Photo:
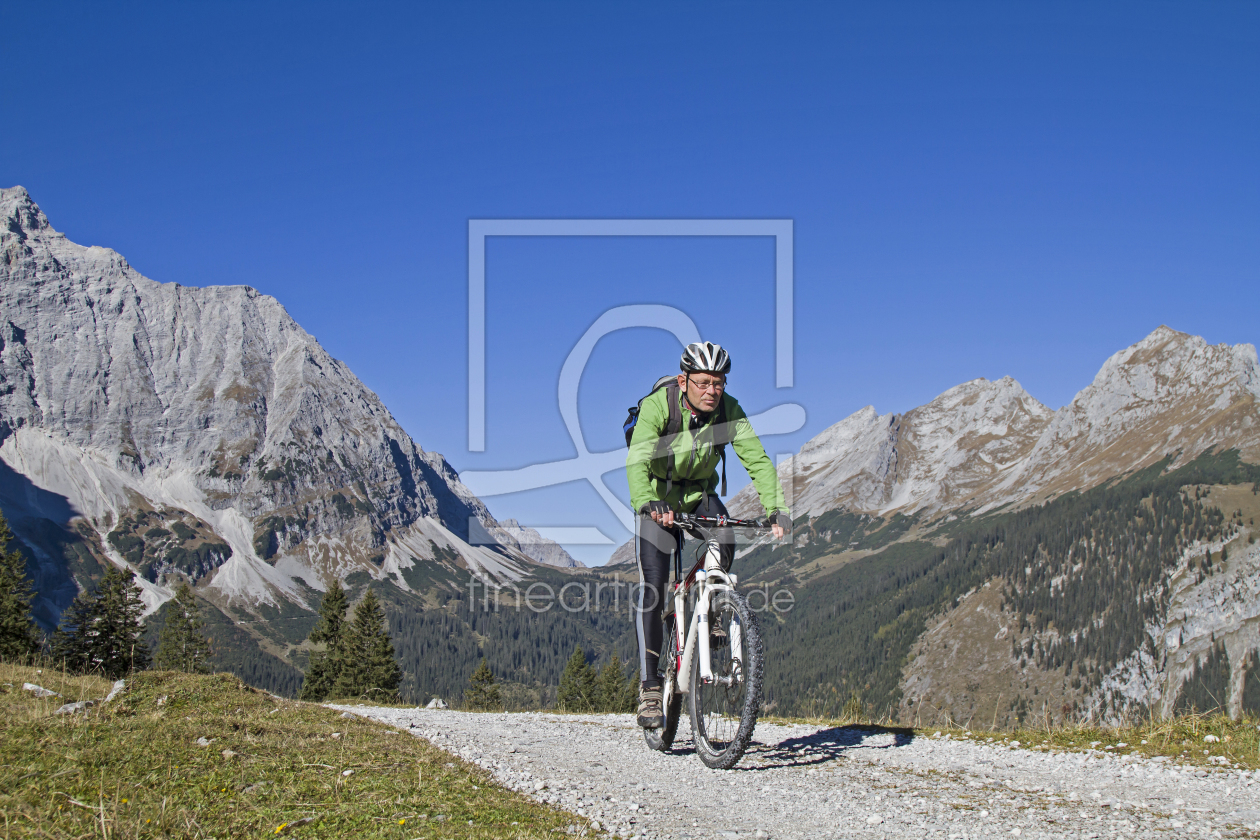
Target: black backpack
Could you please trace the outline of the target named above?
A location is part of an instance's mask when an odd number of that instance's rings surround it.
[[[675,374],[659,378],[648,393],[634,406],[628,409],[628,415],[623,427],[627,446],[630,445],[639,416],[643,400],[665,387],[667,393],[668,417],[664,433],[658,438],[653,458],[658,457],[663,450],[668,450],[667,470],[665,478],[667,486],[666,493],[670,492],[675,458],[669,446],[682,427],[682,418],[679,403],[679,390]],[[726,422],[724,393],[719,402],[714,422],[716,426],[714,442],[718,449],[721,465],[721,484],[720,495],[726,496],[725,453],[726,445],[730,440]],[[680,480],[681,484],[690,480]]]

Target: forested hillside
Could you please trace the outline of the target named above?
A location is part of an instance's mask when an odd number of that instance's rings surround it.
[[[607,576],[586,574],[578,577],[542,568],[524,584],[541,584],[556,593],[567,584],[578,584],[566,592],[569,610],[557,602],[535,599],[536,612],[508,588],[487,599],[481,585],[472,593],[453,576],[419,596],[372,580],[365,575],[352,575],[345,584],[352,603],[357,602],[370,585],[381,601],[403,676],[400,694],[404,701],[422,703],[435,696],[457,703],[482,657],[486,658],[509,701],[518,706],[539,707],[551,704],[566,663],[576,646],[581,646],[590,661],[600,666],[615,653],[624,663],[637,661],[625,588],[612,589]],[[303,643],[315,622],[315,615],[301,611],[276,612],[257,629],[269,644],[264,645],[203,598],[199,602],[212,655],[209,664],[213,670],[233,673],[252,685],[286,697],[296,697],[308,658]],[[147,619],[144,632],[152,650],[156,647],[168,604]],[[592,610],[579,609],[587,586],[592,597]]]
[[[578,584],[566,591],[568,610],[555,601],[533,601],[535,610],[508,588],[500,591],[498,599],[486,597],[483,587],[444,590],[449,597],[441,607],[424,609],[415,597],[391,587],[375,586],[384,606],[396,652],[404,673],[402,697],[422,702],[436,695],[448,701],[460,698],[483,655],[508,696],[523,705],[547,705],[552,701],[567,659],[580,645],[590,661],[602,665],[615,653],[624,662],[638,662],[625,588],[611,589],[606,575],[592,574],[572,575],[539,567],[519,588],[522,592],[532,584],[543,584],[558,593],[566,584]],[[580,609],[586,590],[590,592],[590,609]]]
[[[250,685],[263,689],[283,697],[296,697],[304,676],[300,668],[263,649],[254,637],[237,625],[214,605],[203,599],[197,599],[204,627],[201,632],[208,639],[211,655],[207,663],[211,671],[232,673]],[[167,611],[174,602],[168,602],[145,621],[145,638],[151,650],[156,650]]]
[[[1196,486],[1260,482],[1260,467],[1244,464],[1231,452],[1204,456],[1166,475],[1162,463],[1125,479],[1027,509],[945,524],[940,532],[949,539],[942,547],[925,541],[899,542],[800,584],[793,610],[779,615],[762,613],[767,647],[767,698],[777,713],[837,715],[854,695],[876,714],[895,709],[901,697],[902,670],[914,642],[924,633],[926,620],[950,608],[958,597],[993,579],[1002,580],[1005,605],[1026,635],[1015,634],[1012,657],[1032,657],[1041,668],[1071,667],[1073,677],[1093,685],[1119,661],[1146,642],[1145,625],[1166,609],[1164,578],[1189,545],[1230,535],[1241,524],[1197,497]],[[837,549],[877,538],[880,532],[862,530],[863,518],[831,511],[808,522],[804,547],[758,548],[744,559],[745,568],[783,584],[796,581],[791,569],[804,569],[835,543]]]

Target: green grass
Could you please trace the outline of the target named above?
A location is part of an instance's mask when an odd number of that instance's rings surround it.
[[[85,714],[56,716],[52,713],[63,701],[103,697],[111,685],[107,681],[0,663],[0,808],[6,837],[75,838],[230,838],[287,836],[317,838],[543,838],[578,822],[575,816],[532,802],[491,782],[488,774],[420,740],[368,720],[346,718],[321,706],[280,699],[250,687],[231,675],[195,676],[164,672],[139,673],[118,700]],[[34,682],[65,696],[40,701],[21,689],[22,682]],[[209,747],[198,746],[197,738],[210,739]]]
[[[1022,728],[997,740],[1016,742],[1026,748],[1077,751],[1094,749],[1119,755],[1166,756],[1182,763],[1206,766],[1236,766],[1247,769],[1260,768],[1260,730],[1255,719],[1248,716],[1236,721],[1223,714],[1185,714],[1163,721],[1151,720],[1132,726],[1114,729],[1086,726],[1054,726],[1046,728]],[[994,733],[972,733],[976,737],[991,738]],[[1204,740],[1209,736],[1214,737],[1215,741]]]
[[[1046,727],[1025,727],[1010,731],[971,730],[959,727],[903,727],[886,718],[876,721],[859,712],[839,718],[811,718],[762,716],[760,720],[770,723],[837,727],[848,726],[911,732],[915,738],[938,737],[1022,748],[1033,751],[1050,750],[1077,752],[1091,751],[1148,757],[1164,756],[1183,764],[1260,769],[1260,721],[1248,716],[1236,721],[1223,714],[1186,714],[1162,721],[1152,719],[1132,726],[1111,728],[1083,725],[1053,725]],[[1204,740],[1211,735],[1216,741]]]

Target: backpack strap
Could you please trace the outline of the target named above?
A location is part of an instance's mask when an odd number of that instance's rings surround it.
[[[666,496],[670,493],[672,486],[672,476],[675,464],[675,456],[672,446],[675,436],[680,433],[682,425],[682,418],[680,404],[680,390],[676,382],[666,386],[666,396],[668,411],[666,426],[662,435],[657,442],[659,457],[660,447],[664,448],[667,456],[666,473]]]
[[[715,420],[715,432],[714,441],[718,449],[721,462],[721,484],[720,495],[725,496],[727,492],[725,465],[726,457],[726,445],[732,439],[727,427],[726,408],[726,397],[723,393],[719,399],[719,403]]]

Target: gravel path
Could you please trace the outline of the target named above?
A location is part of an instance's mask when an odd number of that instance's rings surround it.
[[[694,755],[685,717],[672,753],[652,753],[629,715],[496,714],[357,706],[335,707],[402,728],[490,771],[504,785],[580,815],[590,828],[622,837],[685,838],[964,838],[1260,837],[1260,773],[1227,768],[1208,770],[1098,751],[1082,754],[1019,748],[876,728],[758,724],[752,747],[734,771],[708,770]]]

